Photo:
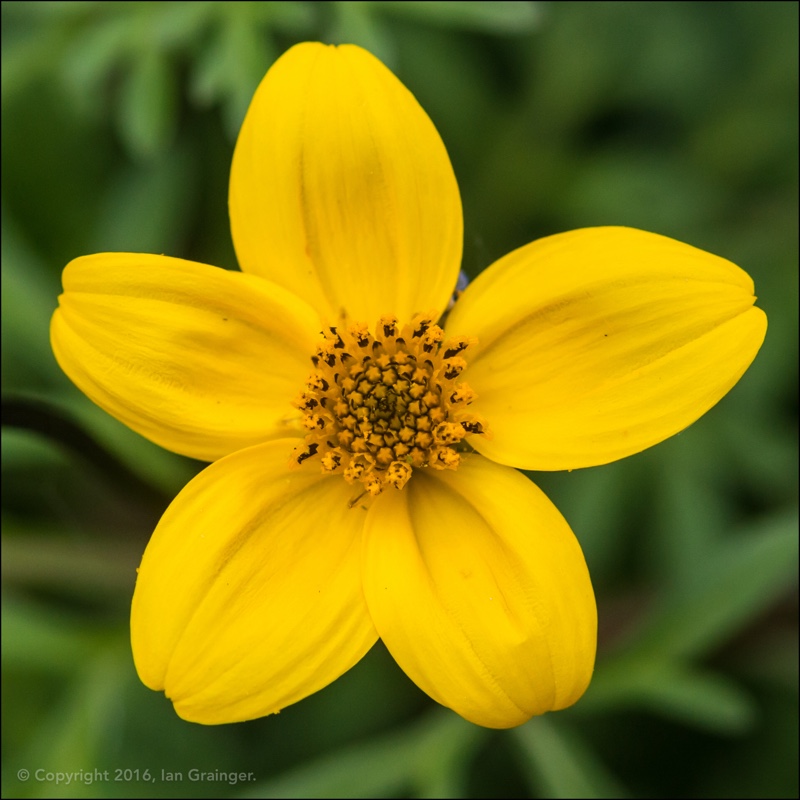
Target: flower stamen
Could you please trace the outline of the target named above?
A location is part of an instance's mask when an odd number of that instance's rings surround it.
[[[486,422],[465,409],[477,398],[475,392],[459,378],[468,364],[461,354],[477,341],[459,336],[445,340],[443,329],[434,323],[434,315],[419,315],[401,329],[395,316],[380,317],[372,335],[364,322],[351,323],[345,331],[330,326],[311,359],[315,369],[294,404],[303,414],[303,426],[309,432],[303,445],[294,449],[290,462],[295,467],[318,455],[323,472],[340,473],[348,483],[360,482],[371,497],[380,494],[387,485],[401,490],[411,477],[414,468],[456,469],[461,459],[457,449],[468,435],[487,435]]]

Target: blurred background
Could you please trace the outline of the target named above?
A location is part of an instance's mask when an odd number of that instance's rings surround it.
[[[797,604],[798,4],[791,2],[405,2],[4,2],[2,6],[2,638],[2,795],[10,797],[794,797],[798,795],[798,623]],[[165,453],[104,414],[74,388],[54,363],[47,336],[64,266],[73,257],[105,250],[153,251],[236,269],[227,218],[227,180],[235,137],[254,88],[274,59],[297,41],[360,43],[382,58],[414,93],[435,122],[449,150],[466,209],[464,270],[472,277],[509,250],[546,234],[592,225],[629,225],[672,236],[732,260],[750,272],[770,325],[764,349],[736,388],[697,424],[662,445],[613,465],[569,473],[532,475],[564,513],[584,548],[597,592],[601,626],[597,669],[591,688],[575,707],[506,732],[479,729],[435,705],[406,678],[380,644],[343,679],[279,715],[239,725],[204,727],[180,721],[167,700],[138,683],[128,644],[128,614],[136,567],[154,525],[172,497],[203,465]]]

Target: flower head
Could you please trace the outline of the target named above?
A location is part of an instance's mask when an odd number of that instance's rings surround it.
[[[271,68],[255,95],[237,142],[230,183],[230,215],[241,274],[163,256],[123,253],[79,257],[64,270],[64,292],[52,321],[52,347],[64,371],[93,401],[141,434],[171,451],[215,462],[189,483],[165,512],[144,554],[133,600],[131,627],[135,662],[142,681],[167,695],[184,718],[208,724],[244,720],[278,711],[327,685],[357,662],[380,637],[405,672],[432,698],[478,724],[506,728],[577,701],[591,680],[595,651],[597,610],[581,547],[558,511],[529,479],[514,469],[561,470],[603,464],[643,450],[685,428],[717,402],[739,379],[760,348],[767,325],[746,272],[720,258],[658,235],[625,228],[593,228],[555,235],[520,248],[493,264],[468,287],[445,318],[461,259],[462,217],[458,188],[444,146],[417,101],[381,63],[359,47],[303,44],[292,48]]]

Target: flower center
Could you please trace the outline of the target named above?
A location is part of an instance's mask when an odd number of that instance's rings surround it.
[[[378,495],[388,484],[399,489],[406,484],[415,468],[456,469],[460,460],[459,449],[465,436],[486,433],[486,422],[466,410],[477,394],[459,378],[467,363],[461,354],[476,340],[458,337],[445,341],[442,329],[433,323],[433,316],[421,315],[400,330],[396,317],[381,317],[372,336],[364,323],[353,323],[343,332],[333,326],[323,333],[324,341],[311,359],[315,369],[294,405],[303,412],[303,426],[309,431],[304,444],[293,451],[291,461],[296,466],[313,457],[319,457],[323,472],[340,473],[350,483],[360,482],[371,495]]]

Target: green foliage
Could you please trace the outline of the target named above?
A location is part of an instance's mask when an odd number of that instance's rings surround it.
[[[463,796],[463,777],[465,768],[482,737],[481,730],[444,710],[435,710],[418,722],[368,743],[361,743],[335,752],[271,781],[260,784],[247,791],[243,796],[254,798],[322,798],[330,796],[364,798],[392,796],[410,791],[417,797],[446,798]]]
[[[140,797],[797,796],[797,342],[798,6],[793,3],[645,3],[405,2],[6,2],[2,4],[2,181],[3,579],[3,796]],[[474,276],[499,256],[539,236],[592,224],[632,225],[673,236],[729,258],[750,271],[771,324],[764,348],[737,388],[697,425],[648,452],[602,468],[533,477],[560,507],[581,540],[597,591],[601,629],[597,669],[589,692],[575,707],[506,732],[480,730],[430,703],[398,669],[381,645],[337,683],[279,715],[241,725],[206,728],[178,720],[169,703],[137,682],[127,642],[127,614],[138,559],[164,506],[201,465],[165,453],[93,407],[58,370],[49,348],[48,329],[63,266],[75,256],[106,250],[161,252],[235,269],[227,219],[227,179],[233,143],[253,91],[276,56],[303,39],[363,44],[385,60],[420,100],[442,133],[460,182],[466,218],[464,270]],[[109,780],[57,782],[57,773],[109,771]],[[252,779],[191,780],[191,769],[251,775]],[[50,773],[20,781],[19,769]]]
[[[555,798],[625,798],[629,794],[598,760],[591,750],[573,733],[546,716],[532,720],[513,732],[522,756],[522,767],[530,776],[530,784],[539,788],[544,796]]]

